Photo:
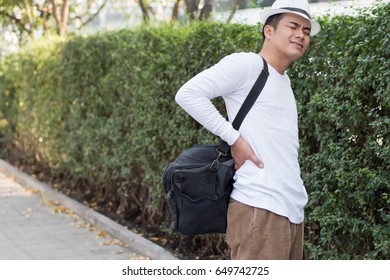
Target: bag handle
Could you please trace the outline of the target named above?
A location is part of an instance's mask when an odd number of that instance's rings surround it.
[[[262,56],[263,62],[263,69],[260,74],[248,95],[246,98],[232,123],[234,129],[238,130],[242,123],[245,117],[257,99],[264,87],[269,76],[268,65],[265,59]],[[222,155],[226,155],[231,147],[223,140],[217,149],[217,151]]]

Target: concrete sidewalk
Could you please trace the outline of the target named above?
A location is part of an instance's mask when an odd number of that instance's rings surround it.
[[[48,186],[34,179],[0,159],[0,260],[60,259],[67,260],[106,260],[157,259],[177,259],[166,250],[134,233],[104,216],[52,189]]]

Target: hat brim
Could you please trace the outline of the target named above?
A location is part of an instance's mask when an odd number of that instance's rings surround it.
[[[291,13],[296,14],[310,21],[311,26],[311,30],[310,35],[313,36],[317,34],[321,29],[321,27],[319,23],[318,22],[311,19],[306,15],[302,13],[285,9],[268,9],[260,14],[260,20],[263,25],[264,25],[266,21],[269,17],[277,14],[286,13]]]

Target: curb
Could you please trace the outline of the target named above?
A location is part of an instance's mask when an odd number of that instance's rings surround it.
[[[48,199],[56,201],[65,207],[69,209],[89,223],[105,231],[115,238],[128,245],[132,250],[153,260],[179,260],[168,251],[156,244],[131,231],[125,227],[119,224],[105,216],[82,204],[77,201],[72,199],[47,185],[31,177],[5,161],[0,159],[0,170],[9,176],[11,176],[24,187],[29,187],[38,190],[48,198]]]

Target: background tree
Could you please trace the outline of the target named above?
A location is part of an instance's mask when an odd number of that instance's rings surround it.
[[[186,12],[190,20],[193,20],[200,19],[200,20],[209,18],[211,14],[213,5],[213,0],[206,0],[202,1],[198,0],[185,0],[186,6]]]
[[[162,1],[152,0],[134,0],[139,6],[142,12],[143,21],[149,23],[152,19],[152,17],[156,17],[157,13],[153,7],[161,6],[172,7],[171,20],[178,20],[180,13],[180,8],[185,4],[186,12],[186,17],[191,20],[199,20],[208,19],[210,16],[213,8],[213,4],[214,0],[203,0],[205,1],[197,0],[185,0],[184,2],[181,0]]]
[[[0,23],[4,26],[12,26],[13,31],[18,35],[21,43],[42,34],[55,33],[61,36],[65,36],[70,30],[75,31],[83,27],[97,16],[106,4],[108,0],[0,0]]]
[[[150,21],[150,17],[149,13],[153,11],[150,5],[150,2],[152,1],[144,0],[136,0],[136,1],[140,7],[140,8],[142,12],[144,22],[148,22]]]

